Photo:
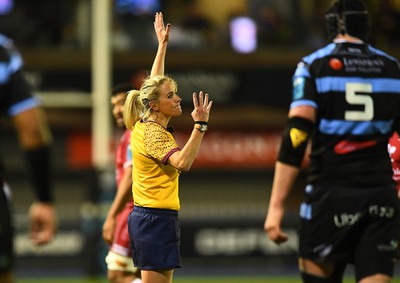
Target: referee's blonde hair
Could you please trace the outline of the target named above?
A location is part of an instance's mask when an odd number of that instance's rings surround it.
[[[173,83],[176,92],[177,88],[177,83],[171,78],[167,76],[155,76],[145,80],[140,89],[141,90],[135,90],[129,91],[124,105],[124,111],[123,116],[125,125],[127,129],[132,129],[136,122],[140,119],[145,119],[149,117],[149,115],[153,113],[150,102],[158,100],[160,95],[160,88],[164,83],[169,82]]]

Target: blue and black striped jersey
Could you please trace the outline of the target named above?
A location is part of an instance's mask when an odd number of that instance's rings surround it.
[[[37,106],[40,102],[33,95],[27,82],[24,77],[22,72],[23,62],[22,58],[19,52],[16,48],[12,40],[5,36],[0,34],[0,117],[9,116],[14,116],[24,111]],[[0,175],[3,175],[3,168],[0,163]]]
[[[398,61],[385,53],[366,44],[343,42],[334,42],[303,58],[298,65],[293,78],[293,94],[291,108],[303,105],[309,105],[316,108],[317,114],[316,126],[313,134],[310,159],[309,178],[309,183],[337,184],[347,186],[369,186],[392,184],[392,171],[387,149],[388,140],[398,125],[400,118],[400,70]]]
[[[23,64],[22,58],[19,52],[16,48],[12,40],[3,35],[0,34],[0,116],[12,116],[38,105],[38,100],[33,96],[29,86],[24,77],[21,71]]]

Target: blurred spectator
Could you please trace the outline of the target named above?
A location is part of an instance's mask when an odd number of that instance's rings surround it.
[[[71,20],[69,7],[66,0],[59,0],[55,1],[51,0],[12,0],[8,1],[11,6],[11,8],[8,14],[2,14],[0,17],[0,32],[5,34],[14,39],[15,43],[21,46],[38,47],[50,47],[59,46],[63,41],[63,34],[65,25]]]
[[[169,6],[170,10],[174,10],[175,15],[172,20],[172,23],[174,27],[171,32],[169,48],[174,49],[199,50],[209,49],[214,47],[216,40],[216,28],[206,14],[195,0],[182,0],[174,3],[174,6]]]
[[[374,22],[372,26],[375,29],[370,33],[374,35],[373,41],[382,48],[398,47],[400,44],[400,39],[399,35],[400,31],[400,13],[398,8],[392,0],[380,0],[376,10],[373,16]]]
[[[171,35],[170,49],[176,49],[197,50],[229,48],[229,30],[232,17],[224,17],[221,12],[220,23],[213,16],[213,8],[209,8],[200,0],[113,0],[113,25],[112,42],[114,49],[118,51],[134,50],[147,50],[157,45],[153,38],[149,36],[155,12],[169,10],[170,21],[174,26]],[[12,38],[19,46],[32,48],[65,47],[87,48],[90,43],[90,17],[92,0],[0,0],[0,32]],[[293,47],[314,49],[326,40],[323,22],[323,9],[332,1],[328,0],[284,0],[280,1],[272,0],[247,0],[247,3],[234,13],[248,16],[256,22],[257,28],[257,50],[273,47],[293,48]],[[387,48],[395,48],[400,46],[400,10],[399,1],[393,0],[365,0],[371,8],[372,28],[371,41],[380,47]],[[218,9],[224,9],[224,4],[218,3]]]
[[[123,25],[117,20],[116,19],[113,23],[112,30],[112,34],[111,41],[113,49],[117,51],[125,51],[133,49],[134,46],[133,37],[127,33]]]
[[[320,3],[314,3],[313,7],[313,11],[309,20],[305,19],[306,24],[307,28],[307,34],[304,36],[305,40],[305,48],[308,48],[312,50],[316,49],[323,45],[327,43],[327,39],[324,21],[325,21],[325,13],[326,7]],[[319,1],[314,1],[317,2]]]
[[[113,41],[115,49],[129,49],[127,48],[146,50],[157,45],[153,37],[153,25],[155,12],[162,11],[163,5],[163,0],[115,0],[115,15]]]
[[[119,15],[120,26],[116,28],[117,33],[115,34],[116,38],[114,38],[116,45],[121,44],[121,39],[126,46],[114,46],[118,49],[122,49],[127,46],[133,49],[142,50],[146,50],[152,47],[155,43],[151,37],[149,37],[150,32],[150,28],[152,28],[152,23],[154,20],[154,14],[148,15],[147,14],[141,15],[134,15],[130,13],[124,13]],[[131,40],[127,41],[127,36]]]
[[[288,34],[286,30],[285,24],[278,10],[275,6],[271,5],[260,6],[258,17],[255,19],[258,23],[258,30],[259,28],[258,36],[260,44],[263,46],[279,45],[288,41]]]
[[[204,13],[199,6],[196,1],[190,1],[184,4],[183,18],[181,24],[182,29],[186,36],[192,44],[191,45],[192,48],[201,48],[206,47],[212,44],[212,35],[213,25]]]

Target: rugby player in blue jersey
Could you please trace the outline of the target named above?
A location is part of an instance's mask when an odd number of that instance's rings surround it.
[[[357,282],[368,283],[390,282],[394,272],[394,263],[400,230],[400,210],[387,149],[389,137],[397,130],[400,118],[400,73],[399,62],[393,57],[367,44],[370,23],[369,14],[364,3],[359,0],[337,0],[326,12],[326,27],[332,43],[301,59],[293,76],[293,95],[276,165],[272,190],[264,228],[269,239],[279,245],[289,239],[282,229],[285,208],[284,204],[298,175],[307,145],[311,142],[310,164],[308,170],[308,178],[303,201],[300,206],[299,257],[299,268],[303,282],[342,282],[346,265],[353,264]]]
[[[36,199],[32,204],[29,211],[30,225],[30,237],[35,245],[41,245],[46,244],[52,240],[56,227],[56,213],[53,203],[51,176],[50,152],[52,141],[51,133],[38,99],[34,97],[24,77],[22,57],[11,39],[0,34],[0,114],[2,118],[9,117],[16,131],[23,152],[26,158],[27,166],[31,174],[31,184],[36,193]],[[14,282],[13,229],[11,211],[11,191],[6,181],[4,170],[0,169],[0,283],[10,283]]]

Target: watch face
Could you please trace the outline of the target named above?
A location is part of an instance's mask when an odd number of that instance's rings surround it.
[[[207,131],[208,127],[208,125],[204,124],[196,124],[195,126],[199,131],[203,132]]]
[[[201,124],[200,130],[203,132],[207,131],[208,126],[204,124]]]

